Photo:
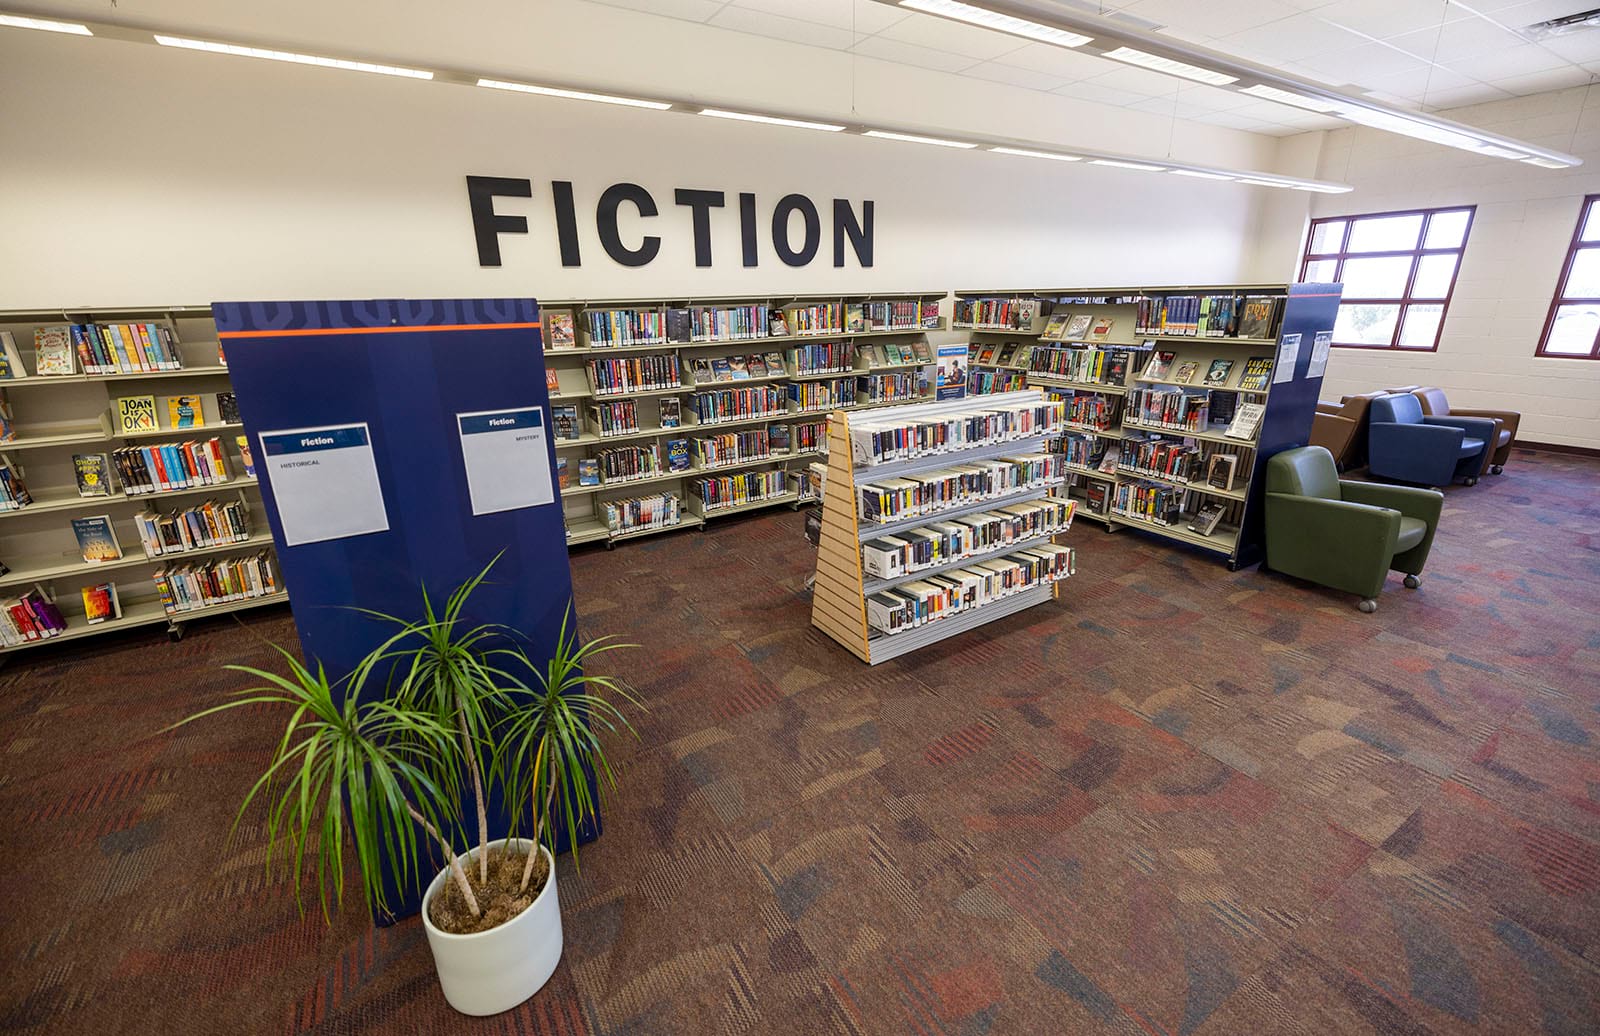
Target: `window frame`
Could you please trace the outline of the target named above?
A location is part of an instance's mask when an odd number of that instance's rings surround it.
[[[1336,262],[1334,280],[1339,283],[1346,262],[1351,259],[1411,258],[1402,295],[1394,298],[1341,297],[1340,304],[1398,306],[1400,310],[1388,345],[1378,345],[1332,341],[1332,346],[1371,352],[1394,351],[1406,353],[1437,352],[1475,218],[1477,205],[1469,204],[1319,217],[1311,220],[1300,270],[1300,280],[1305,280],[1310,263],[1330,260]],[[1350,253],[1348,247],[1353,228],[1357,221],[1417,215],[1424,217],[1413,249]],[[1421,261],[1428,256],[1453,254],[1456,258],[1448,289],[1442,298],[1414,298],[1412,294]],[[1400,341],[1408,311],[1412,305],[1438,305],[1442,309],[1431,345],[1426,346],[1401,346]],[[1426,242],[1432,218],[1439,213],[1467,212],[1467,221],[1458,246],[1427,248]],[[1344,228],[1335,252],[1312,252],[1318,225],[1344,221]]]
[[[1535,357],[1565,360],[1600,360],[1600,328],[1588,354],[1552,353],[1546,350],[1556,316],[1561,306],[1577,303],[1600,306],[1600,297],[1583,297],[1567,298],[1563,293],[1573,264],[1579,252],[1591,250],[1600,251],[1600,240],[1583,242],[1582,235],[1592,210],[1600,199],[1600,193],[1585,195],[1580,204],[1577,220],[1562,267],[1555,284],[1553,297],[1534,353]]]

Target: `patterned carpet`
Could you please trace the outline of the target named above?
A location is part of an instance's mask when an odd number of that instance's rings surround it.
[[[652,705],[639,742],[619,745],[624,793],[577,875],[566,858],[558,869],[568,945],[552,984],[521,1009],[487,1021],[458,1018],[443,1004],[418,922],[373,931],[354,907],[328,926],[317,912],[301,919],[280,882],[263,876],[259,816],[224,850],[229,817],[270,747],[269,715],[241,715],[167,735],[160,728],[235,685],[221,664],[270,662],[254,635],[293,641],[287,612],[198,626],[177,645],[147,631],[89,649],[57,647],[0,669],[0,821],[4,828],[1,1031],[71,1033],[917,1034],[1552,1033],[1600,1030],[1600,461],[1519,452],[1503,476],[1448,492],[1443,530],[1418,592],[1391,580],[1376,616],[1358,614],[1352,597],[1246,570],[1082,521],[1069,535],[1081,558],[1062,600],[871,671],[811,629],[803,582],[813,558],[789,510],[573,557],[584,633],[616,632],[644,646],[618,665]]]

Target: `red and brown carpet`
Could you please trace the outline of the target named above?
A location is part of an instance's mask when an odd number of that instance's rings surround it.
[[[202,626],[175,645],[148,631],[88,649],[51,648],[0,669],[3,980],[0,1032],[687,1034],[1280,1033],[1596,1033],[1600,1014],[1600,461],[1520,452],[1503,476],[1449,491],[1442,531],[1419,592],[1391,582],[1376,616],[1358,614],[1352,598],[1253,570],[1230,575],[1215,559],[1081,522],[1071,533],[1080,564],[1062,599],[871,671],[810,628],[804,582],[813,558],[790,511],[573,557],[584,634],[616,633],[644,647],[616,664],[650,704],[639,742],[620,745],[622,793],[578,875],[566,858],[558,870],[567,941],[564,962],[547,988],[516,1011],[487,1021],[456,1017],[442,1001],[417,921],[373,931],[353,903],[329,927],[315,910],[302,919],[280,878],[264,875],[260,817],[224,848],[230,815],[265,758],[278,716],[244,713],[170,734],[163,727],[235,686],[223,663],[272,664],[254,637],[225,621]],[[249,633],[294,642],[284,611],[252,620]]]

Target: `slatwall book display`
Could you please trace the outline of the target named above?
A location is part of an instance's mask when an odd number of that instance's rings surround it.
[[[1069,527],[1076,504],[1056,494],[1063,484],[1062,457],[1046,451],[1047,443],[1063,429],[1065,406],[1036,390],[905,405],[875,413],[837,413],[831,417],[812,623],[864,662],[877,664],[1057,597],[1060,582],[1074,572],[1074,553],[1053,541]]]
[[[1041,301],[1026,376],[1029,383],[1067,401],[1070,428],[1054,445],[1066,456],[1071,498],[1080,501],[1080,513],[1111,528],[1136,528],[1224,556],[1231,570],[1264,558],[1262,472],[1271,454],[1307,443],[1323,372],[1313,361],[1318,332],[1331,332],[1342,288],[1336,284],[1251,284],[1243,285],[1055,289],[1030,292],[960,292],[957,299],[1030,294]],[[1248,435],[1236,417],[1252,403],[1265,409],[1259,426]],[[1292,368],[1275,368],[1292,357]]]
[[[0,456],[26,485],[31,502],[0,512],[0,636],[0,651],[15,651],[41,644],[137,626],[163,624],[175,637],[180,621],[284,601],[251,457],[239,445],[243,432],[209,307],[0,312],[0,328],[14,341],[21,363],[0,385],[10,417]],[[88,561],[73,528],[107,516],[115,546],[93,552],[99,561]],[[182,611],[164,605],[164,573],[183,574]],[[35,620],[53,609],[63,622],[54,630]]]
[[[946,328],[940,309],[944,291],[895,294],[549,301],[541,303],[558,475],[569,544],[618,540],[702,525],[711,518],[816,498],[808,466],[827,451],[827,414],[913,402],[927,395],[932,354],[926,335]]]

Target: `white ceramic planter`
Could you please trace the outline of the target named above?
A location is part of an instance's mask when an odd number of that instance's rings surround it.
[[[461,1013],[477,1016],[493,1015],[510,1009],[531,997],[548,981],[559,961],[564,942],[553,859],[545,846],[538,847],[550,868],[547,882],[533,903],[509,922],[486,932],[460,935],[444,932],[432,925],[427,906],[450,878],[448,867],[432,881],[423,900],[422,918],[446,1002]],[[514,849],[525,851],[532,843],[528,839],[490,841],[491,850],[511,841]],[[461,857],[463,868],[468,866],[466,856]]]

